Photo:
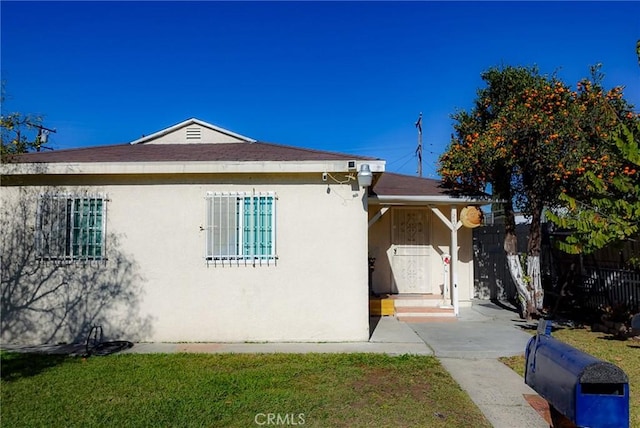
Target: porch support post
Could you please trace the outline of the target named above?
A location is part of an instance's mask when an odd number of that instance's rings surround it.
[[[459,312],[458,278],[457,266],[458,258],[458,248],[457,231],[462,226],[462,222],[457,219],[457,207],[452,204],[450,211],[450,218],[447,218],[436,206],[430,206],[431,209],[442,222],[450,229],[451,233],[450,254],[451,258],[450,263],[450,284],[445,284],[444,296],[443,296],[445,305],[453,306],[455,315],[458,316]]]
[[[457,209],[454,204],[451,208],[450,222],[453,227],[451,227],[451,247],[450,251],[451,259],[451,273],[450,277],[451,281],[452,298],[455,317],[459,315],[459,306],[458,283],[458,274],[457,270],[458,258],[458,245],[457,232],[462,223],[458,224],[457,213]]]

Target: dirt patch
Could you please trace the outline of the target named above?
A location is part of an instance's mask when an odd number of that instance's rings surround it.
[[[546,422],[552,425],[549,407],[547,401],[543,398],[536,394],[524,394],[525,399],[532,407],[535,410],[544,418]]]
[[[429,394],[431,390],[431,385],[423,380],[419,373],[412,377],[407,378],[407,376],[399,377],[397,371],[391,369],[377,368],[371,368],[358,380],[352,383],[352,387],[361,394],[361,400],[353,405],[362,405],[374,403],[380,405],[387,404],[392,400],[410,399],[418,401],[430,401]]]

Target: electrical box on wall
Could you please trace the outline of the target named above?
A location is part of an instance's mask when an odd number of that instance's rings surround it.
[[[356,161],[348,161],[348,169],[351,170],[356,170]]]

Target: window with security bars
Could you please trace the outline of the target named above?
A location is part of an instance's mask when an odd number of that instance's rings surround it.
[[[276,259],[275,246],[275,194],[271,192],[265,193],[208,193],[206,197],[206,259],[216,261],[267,261]]]
[[[105,258],[105,222],[106,198],[102,196],[78,196],[61,194],[45,195],[40,196],[37,218],[36,245],[39,258],[45,260],[100,260]]]

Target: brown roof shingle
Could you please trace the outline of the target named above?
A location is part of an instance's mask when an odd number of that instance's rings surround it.
[[[200,144],[145,144],[133,145],[129,144],[100,146],[23,154],[13,157],[11,161],[15,163],[119,162],[221,162],[264,161],[320,161],[343,160],[379,160],[375,158],[302,148],[262,142],[250,143]]]
[[[439,180],[424,178],[387,172],[384,172],[375,183],[371,192],[373,195],[396,196],[409,196],[440,195],[446,195],[445,189],[441,188]]]

